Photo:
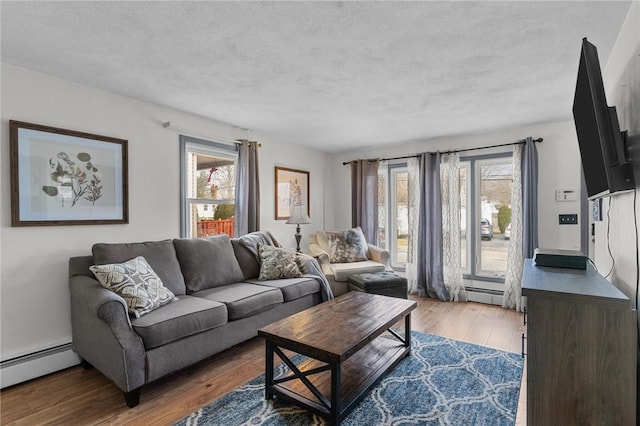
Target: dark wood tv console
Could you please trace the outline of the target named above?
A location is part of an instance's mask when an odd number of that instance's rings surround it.
[[[530,258],[524,265],[522,295],[527,296],[525,320],[527,327],[527,425],[636,425],[637,315],[629,299],[589,265],[586,271],[535,266]]]

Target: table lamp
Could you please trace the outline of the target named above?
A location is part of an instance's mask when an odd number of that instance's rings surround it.
[[[296,252],[301,252],[300,247],[301,236],[300,229],[300,224],[310,224],[311,222],[309,217],[307,214],[306,207],[302,204],[298,204],[293,207],[292,213],[286,223],[287,224],[296,224],[296,232],[295,236],[296,242]]]

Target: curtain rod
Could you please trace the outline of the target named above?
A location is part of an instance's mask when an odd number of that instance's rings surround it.
[[[383,158],[367,159],[366,161],[370,162],[375,161],[387,161],[401,159],[419,157],[418,153],[413,155],[409,155],[396,157],[388,158]],[[348,161],[341,163],[344,165],[350,164],[357,160],[351,160],[353,161]]]
[[[514,142],[502,144],[493,145],[484,147],[468,148],[469,149],[451,150],[442,152],[444,154],[462,152],[500,147],[525,143],[525,140],[520,140]],[[374,161],[386,161],[399,159],[412,158],[420,156],[416,154],[414,155],[400,156],[398,157],[386,158],[368,159],[369,162]],[[533,142],[537,143],[541,143],[543,140],[543,138],[533,139]],[[346,161],[342,163],[344,165],[351,164],[354,160],[350,161]],[[430,154],[436,154],[431,152]]]
[[[523,139],[523,140],[516,141],[514,142],[494,145],[483,147],[470,148],[466,149],[454,150],[444,151],[441,153],[445,154],[463,152],[472,151],[482,149],[486,149],[514,145],[523,144],[527,141]],[[537,139],[533,139],[533,142],[538,143],[539,143],[543,142],[543,138],[539,138]],[[429,153],[432,154],[436,154],[434,153]]]
[[[211,134],[206,135],[201,133],[177,126],[173,124],[169,121],[161,122],[163,128],[186,134],[186,135],[201,138],[208,140],[212,140],[217,142],[221,142],[229,144],[240,144],[244,141],[251,142],[258,142],[245,139],[234,139],[232,140],[226,137],[218,136]],[[258,148],[262,147],[262,143],[257,143]]]

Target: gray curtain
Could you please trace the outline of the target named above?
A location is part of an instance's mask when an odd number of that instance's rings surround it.
[[[427,296],[447,302],[451,298],[444,284],[443,269],[442,203],[440,172],[440,153],[422,153],[419,157],[420,165],[419,170],[420,202],[417,243],[418,256],[417,263],[417,287],[419,296]]]
[[[367,241],[371,244],[377,244],[378,222],[378,160],[356,160],[351,163],[352,189],[352,227],[360,226]]]
[[[523,258],[532,258],[535,250],[538,246],[538,181],[538,157],[536,143],[529,136],[525,141],[522,154],[522,208],[523,230]]]
[[[235,201],[234,224],[234,236],[236,237],[259,230],[260,205],[259,186],[258,153],[258,142],[243,140],[238,145],[238,160],[236,166],[236,182]]]

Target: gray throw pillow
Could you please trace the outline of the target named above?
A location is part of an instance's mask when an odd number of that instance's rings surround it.
[[[239,239],[232,238],[231,241],[234,252],[244,276],[244,280],[253,279],[257,278],[259,276],[260,266],[259,258],[254,255],[251,250],[244,245]]]
[[[296,261],[296,253],[293,249],[289,249],[259,244],[258,249],[261,261],[259,280],[271,280],[289,278],[297,278],[303,276]]]
[[[348,263],[367,260],[365,240],[361,230],[358,228],[344,231],[330,231],[326,232],[329,249],[330,263]]]
[[[144,257],[139,256],[126,262],[116,264],[94,265],[89,268],[96,277],[102,286],[121,296],[127,304],[129,312],[137,318],[165,304],[177,299],[173,293],[163,285],[162,281],[154,271]]]
[[[185,283],[177,257],[173,242],[170,240],[164,240],[160,241],[154,241],[134,243],[99,243],[92,246],[93,260],[94,265],[121,263],[139,256],[144,257],[149,264],[160,278],[165,286],[177,295],[181,295],[185,294]]]
[[[183,274],[188,294],[211,288],[244,281],[244,276],[234,252],[230,239],[227,235],[217,235],[212,237],[202,238],[174,239],[174,243],[177,255]]]

